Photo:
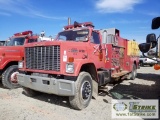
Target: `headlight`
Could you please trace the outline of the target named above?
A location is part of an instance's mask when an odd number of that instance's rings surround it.
[[[74,63],[66,63],[66,73],[74,73]]]
[[[18,64],[18,68],[23,68],[23,61],[19,61]]]

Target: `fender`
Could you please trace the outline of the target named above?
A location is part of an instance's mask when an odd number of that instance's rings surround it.
[[[92,62],[94,61],[85,60],[81,61],[83,60],[76,60],[75,65],[75,71],[74,75],[77,76],[78,76],[80,72],[82,67],[84,66],[82,65],[90,65],[88,66],[93,65],[95,73],[97,73],[97,69],[94,63]],[[97,77],[97,74],[96,75]]]

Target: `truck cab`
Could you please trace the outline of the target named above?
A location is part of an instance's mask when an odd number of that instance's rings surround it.
[[[44,41],[39,43],[33,44],[26,44],[24,51],[25,55],[23,60],[19,62],[19,69],[20,73],[16,75],[18,76],[18,83],[22,86],[26,95],[30,96],[34,96],[38,91],[46,93],[60,95],[69,97],[69,101],[72,107],[76,109],[80,110],[88,106],[92,97],[96,97],[98,94],[98,86],[104,86],[108,83],[114,81],[127,77],[130,79],[135,79],[137,67],[139,63],[138,49],[137,48],[138,46],[136,42],[127,40],[120,37],[120,31],[114,28],[112,29],[104,29],[98,30],[94,29],[94,25],[90,22],[86,22],[82,23],[74,22],[74,24],[65,26],[63,31],[59,32],[55,40],[46,42]]]

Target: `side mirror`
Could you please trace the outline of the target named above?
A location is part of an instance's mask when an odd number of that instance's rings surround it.
[[[150,45],[152,44],[148,43],[141,43],[140,45],[139,43],[139,48],[142,53],[147,53],[150,49]]]
[[[160,17],[157,17],[153,19],[152,22],[152,27],[151,25],[152,29],[158,29],[160,26]]]
[[[146,43],[150,43],[151,44],[151,48],[152,48],[156,47],[157,43],[156,36],[155,34],[148,34],[146,38]]]

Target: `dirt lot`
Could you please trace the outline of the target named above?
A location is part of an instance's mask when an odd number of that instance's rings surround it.
[[[22,89],[20,88],[12,90],[4,89],[0,83],[0,119],[3,120],[112,120],[111,117],[111,102],[112,98],[120,99],[123,98],[132,99],[136,98],[145,99],[158,99],[160,94],[160,71],[156,71],[151,67],[140,67],[142,68],[138,70],[138,75],[136,79],[134,81],[130,80],[124,81],[114,86],[113,89],[103,91],[97,99],[92,99],[92,100],[89,106],[85,109],[81,111],[78,111],[71,108],[69,104],[68,99],[67,97],[61,97],[53,95],[43,94],[39,96],[33,98],[25,96]]]

